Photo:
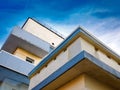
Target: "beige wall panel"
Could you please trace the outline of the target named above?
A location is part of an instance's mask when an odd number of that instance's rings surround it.
[[[116,90],[114,89],[110,86],[109,86],[104,83],[100,82],[95,79],[90,77],[87,75],[85,75],[85,84],[86,90]]]
[[[34,65],[36,65],[40,62],[41,58],[36,56],[25,50],[20,48],[17,48],[15,52],[13,54],[18,57],[25,61],[26,61],[26,57],[28,57],[34,60],[35,60],[34,63]]]
[[[97,79],[92,78],[89,76],[85,74],[81,75],[76,78],[72,80],[66,84],[62,86],[58,89],[56,90],[116,90],[110,86],[107,85],[103,83],[96,80]]]
[[[85,84],[84,75],[81,75],[79,76],[73,80],[69,82],[63,86],[56,90],[87,90],[85,88]]]

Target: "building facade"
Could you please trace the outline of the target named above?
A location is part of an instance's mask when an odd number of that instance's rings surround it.
[[[64,40],[64,39],[62,36],[43,25],[31,18],[28,18],[22,28],[18,27],[15,27],[10,34],[8,38],[2,47],[0,51],[0,90],[28,90],[29,83],[28,74],[40,61],[41,63],[41,59],[50,52]]]
[[[30,82],[29,90],[120,90],[120,56],[107,47],[101,42],[88,32],[79,27],[70,35],[56,48],[44,58],[42,60],[29,74]]]

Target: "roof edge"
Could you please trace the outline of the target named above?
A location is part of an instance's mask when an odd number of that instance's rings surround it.
[[[65,39],[63,36],[57,33],[53,30],[52,30],[46,26],[34,19],[30,17],[28,17],[24,24],[23,23],[22,30],[24,26],[25,26],[29,19],[33,20],[33,21],[47,29],[55,34],[63,39]]]

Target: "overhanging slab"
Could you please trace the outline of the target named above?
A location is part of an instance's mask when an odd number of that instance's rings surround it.
[[[50,44],[44,41],[37,37],[26,31],[21,29],[22,28],[15,27],[9,36],[2,48],[2,50],[4,50],[10,53],[13,53],[16,49],[18,47],[22,48],[40,57],[42,57],[46,55],[50,50]]]
[[[67,63],[60,68],[55,72],[52,74],[47,78],[32,89],[33,90],[52,90],[56,89],[73,79],[79,75],[83,73],[85,73],[93,77],[98,80],[107,84],[110,85],[118,90],[119,88],[120,90],[119,84],[120,86],[120,72],[117,71],[111,67],[107,65],[103,62],[102,62],[98,59],[93,56],[85,51],[82,51],[82,52],[72,59]]]

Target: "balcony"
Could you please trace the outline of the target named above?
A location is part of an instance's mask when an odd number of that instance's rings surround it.
[[[50,53],[50,44],[44,41],[30,33],[26,31],[21,29],[22,28],[16,27],[15,27],[9,36],[2,48],[2,50],[4,50],[10,53],[14,53],[14,52],[18,46],[19,47],[22,48],[40,57],[44,57],[47,53],[48,54],[49,51]]]
[[[2,50],[1,52],[0,50],[0,66],[4,67],[16,72],[27,76],[30,71],[35,67],[34,65],[28,62],[26,62],[9,53],[7,52]]]

